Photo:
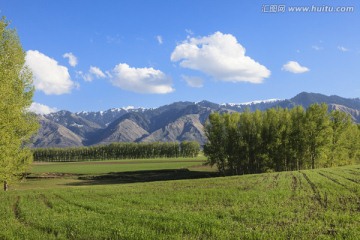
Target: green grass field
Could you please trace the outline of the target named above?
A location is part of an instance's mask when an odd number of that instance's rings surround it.
[[[174,169],[179,168],[189,168],[187,167],[202,165],[206,159],[203,157],[199,157],[197,158],[181,158],[159,159],[144,159],[122,160],[93,161],[85,162],[56,162],[52,163],[46,162],[41,162],[33,164],[31,171],[33,173],[61,173],[84,174],[99,174],[111,172],[139,171],[144,170]]]
[[[75,182],[74,176],[28,181],[19,185],[19,189],[0,193],[0,224],[4,226],[0,232],[0,239],[359,239],[360,233],[360,165],[339,168],[310,170],[297,172],[287,172],[187,180],[123,183],[118,178],[110,182],[100,180],[84,185],[70,184]],[[33,169],[37,174],[44,174],[49,168],[52,172],[59,167],[53,164],[43,165],[35,165]],[[73,173],[80,173],[84,170],[82,165],[67,168],[74,169]],[[104,170],[90,170],[101,176],[107,175]],[[160,170],[164,163],[153,162]],[[44,189],[35,189],[42,184]],[[188,166],[194,166],[192,162],[187,162]],[[146,174],[145,170],[135,174]],[[134,172],[129,172],[130,176],[134,178]],[[108,164],[113,171],[115,166]],[[195,167],[200,164],[196,161]],[[64,164],[71,166],[75,164]]]
[[[205,158],[203,155],[196,158],[145,159],[118,160],[73,162],[36,162],[32,165],[28,179],[10,187],[14,190],[35,189],[64,188],[72,186],[93,185],[94,181],[90,182],[88,181],[89,177],[100,176],[106,176],[110,173],[122,173],[127,176],[122,176],[126,180],[120,181],[118,176],[115,180],[111,175],[110,179],[96,183],[105,184],[109,184],[131,182],[146,182],[149,174],[148,174],[151,170],[160,171],[159,181],[163,178],[166,180],[161,174],[161,170],[190,169],[193,173],[205,171],[211,172],[215,172],[217,168],[211,168],[208,166],[204,166]],[[141,181],[130,180],[128,179],[138,177],[138,175],[143,176]],[[183,178],[188,178],[189,173],[187,176],[183,176]]]

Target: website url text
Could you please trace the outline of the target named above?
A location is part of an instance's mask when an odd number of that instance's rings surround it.
[[[287,12],[302,13],[350,13],[355,11],[355,7],[353,6],[331,6],[327,5],[315,6],[316,5],[308,6],[289,6],[281,4],[269,4],[267,5],[262,5],[262,7],[261,11],[264,13],[283,13]]]

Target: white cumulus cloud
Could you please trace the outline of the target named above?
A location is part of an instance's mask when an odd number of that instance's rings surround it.
[[[190,76],[182,75],[182,79],[185,80],[188,86],[196,88],[199,88],[203,87],[203,79],[199,77],[194,76]]]
[[[29,111],[33,112],[37,114],[42,114],[40,115],[48,114],[58,111],[57,108],[52,108],[46,105],[34,102],[33,102],[29,108]]]
[[[145,93],[164,94],[173,92],[172,83],[171,78],[163,73],[162,71],[151,68],[134,68],[125,63],[117,64],[111,72],[111,81],[113,85],[129,91],[140,93]]]
[[[37,91],[42,91],[48,95],[59,95],[67,93],[70,93],[73,88],[77,86],[71,79],[70,75],[67,68],[63,66],[59,65],[57,61],[51,58],[36,50],[28,50],[26,53],[26,64],[32,71],[34,79],[34,85]]]
[[[310,71],[310,69],[306,67],[300,65],[298,62],[294,61],[290,61],[283,65],[282,70],[297,74],[304,73]]]
[[[240,44],[234,36],[230,34],[224,34],[220,32],[217,32],[212,35],[198,38],[190,38],[190,37],[177,46],[171,55],[171,61],[176,62],[180,61],[180,66],[188,69],[198,70],[219,80],[233,82],[239,82],[262,83],[264,79],[270,76],[271,72],[265,67],[248,56],[245,55],[246,51],[244,47]]]
[[[69,64],[70,66],[75,67],[78,63],[77,57],[74,54],[70,52],[68,53],[63,54],[63,58],[67,58],[69,62]]]

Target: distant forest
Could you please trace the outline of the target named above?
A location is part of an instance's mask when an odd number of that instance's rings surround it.
[[[360,125],[353,123],[350,116],[343,112],[336,110],[329,112],[327,104],[313,104],[306,110],[300,106],[290,109],[274,108],[263,111],[236,113],[212,113],[205,125],[205,131],[208,141],[204,147],[204,153],[208,158],[208,164],[217,166],[220,172],[230,174],[239,174],[308,169],[337,166],[357,163],[360,159]]]
[[[200,146],[198,142],[190,141],[184,141],[180,143],[174,142],[165,143],[167,142],[141,143],[114,143],[107,145],[102,145],[87,147],[63,148],[43,148],[33,149],[34,161],[64,162],[69,161],[99,160],[118,159],[133,159],[156,158],[194,157],[197,156],[200,150]]]

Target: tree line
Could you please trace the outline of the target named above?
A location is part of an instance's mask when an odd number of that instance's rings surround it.
[[[156,158],[194,157],[197,156],[200,150],[200,146],[198,142],[184,141],[180,143],[176,142],[131,143],[112,143],[108,145],[103,145],[87,147],[65,148],[38,148],[33,150],[34,161],[42,161],[57,162],[74,161],[97,160],[120,159],[133,159]]]
[[[252,112],[248,110],[242,113],[212,113],[205,125],[205,131],[208,141],[204,147],[204,153],[208,158],[208,164],[217,166],[220,172],[230,174],[236,174],[258,173],[270,171],[279,171],[296,170],[352,164],[360,161],[360,125],[353,123],[351,118],[348,114],[336,110],[329,112],[326,104],[313,104],[306,111],[301,105],[291,109],[273,108],[263,112],[259,111]]]

